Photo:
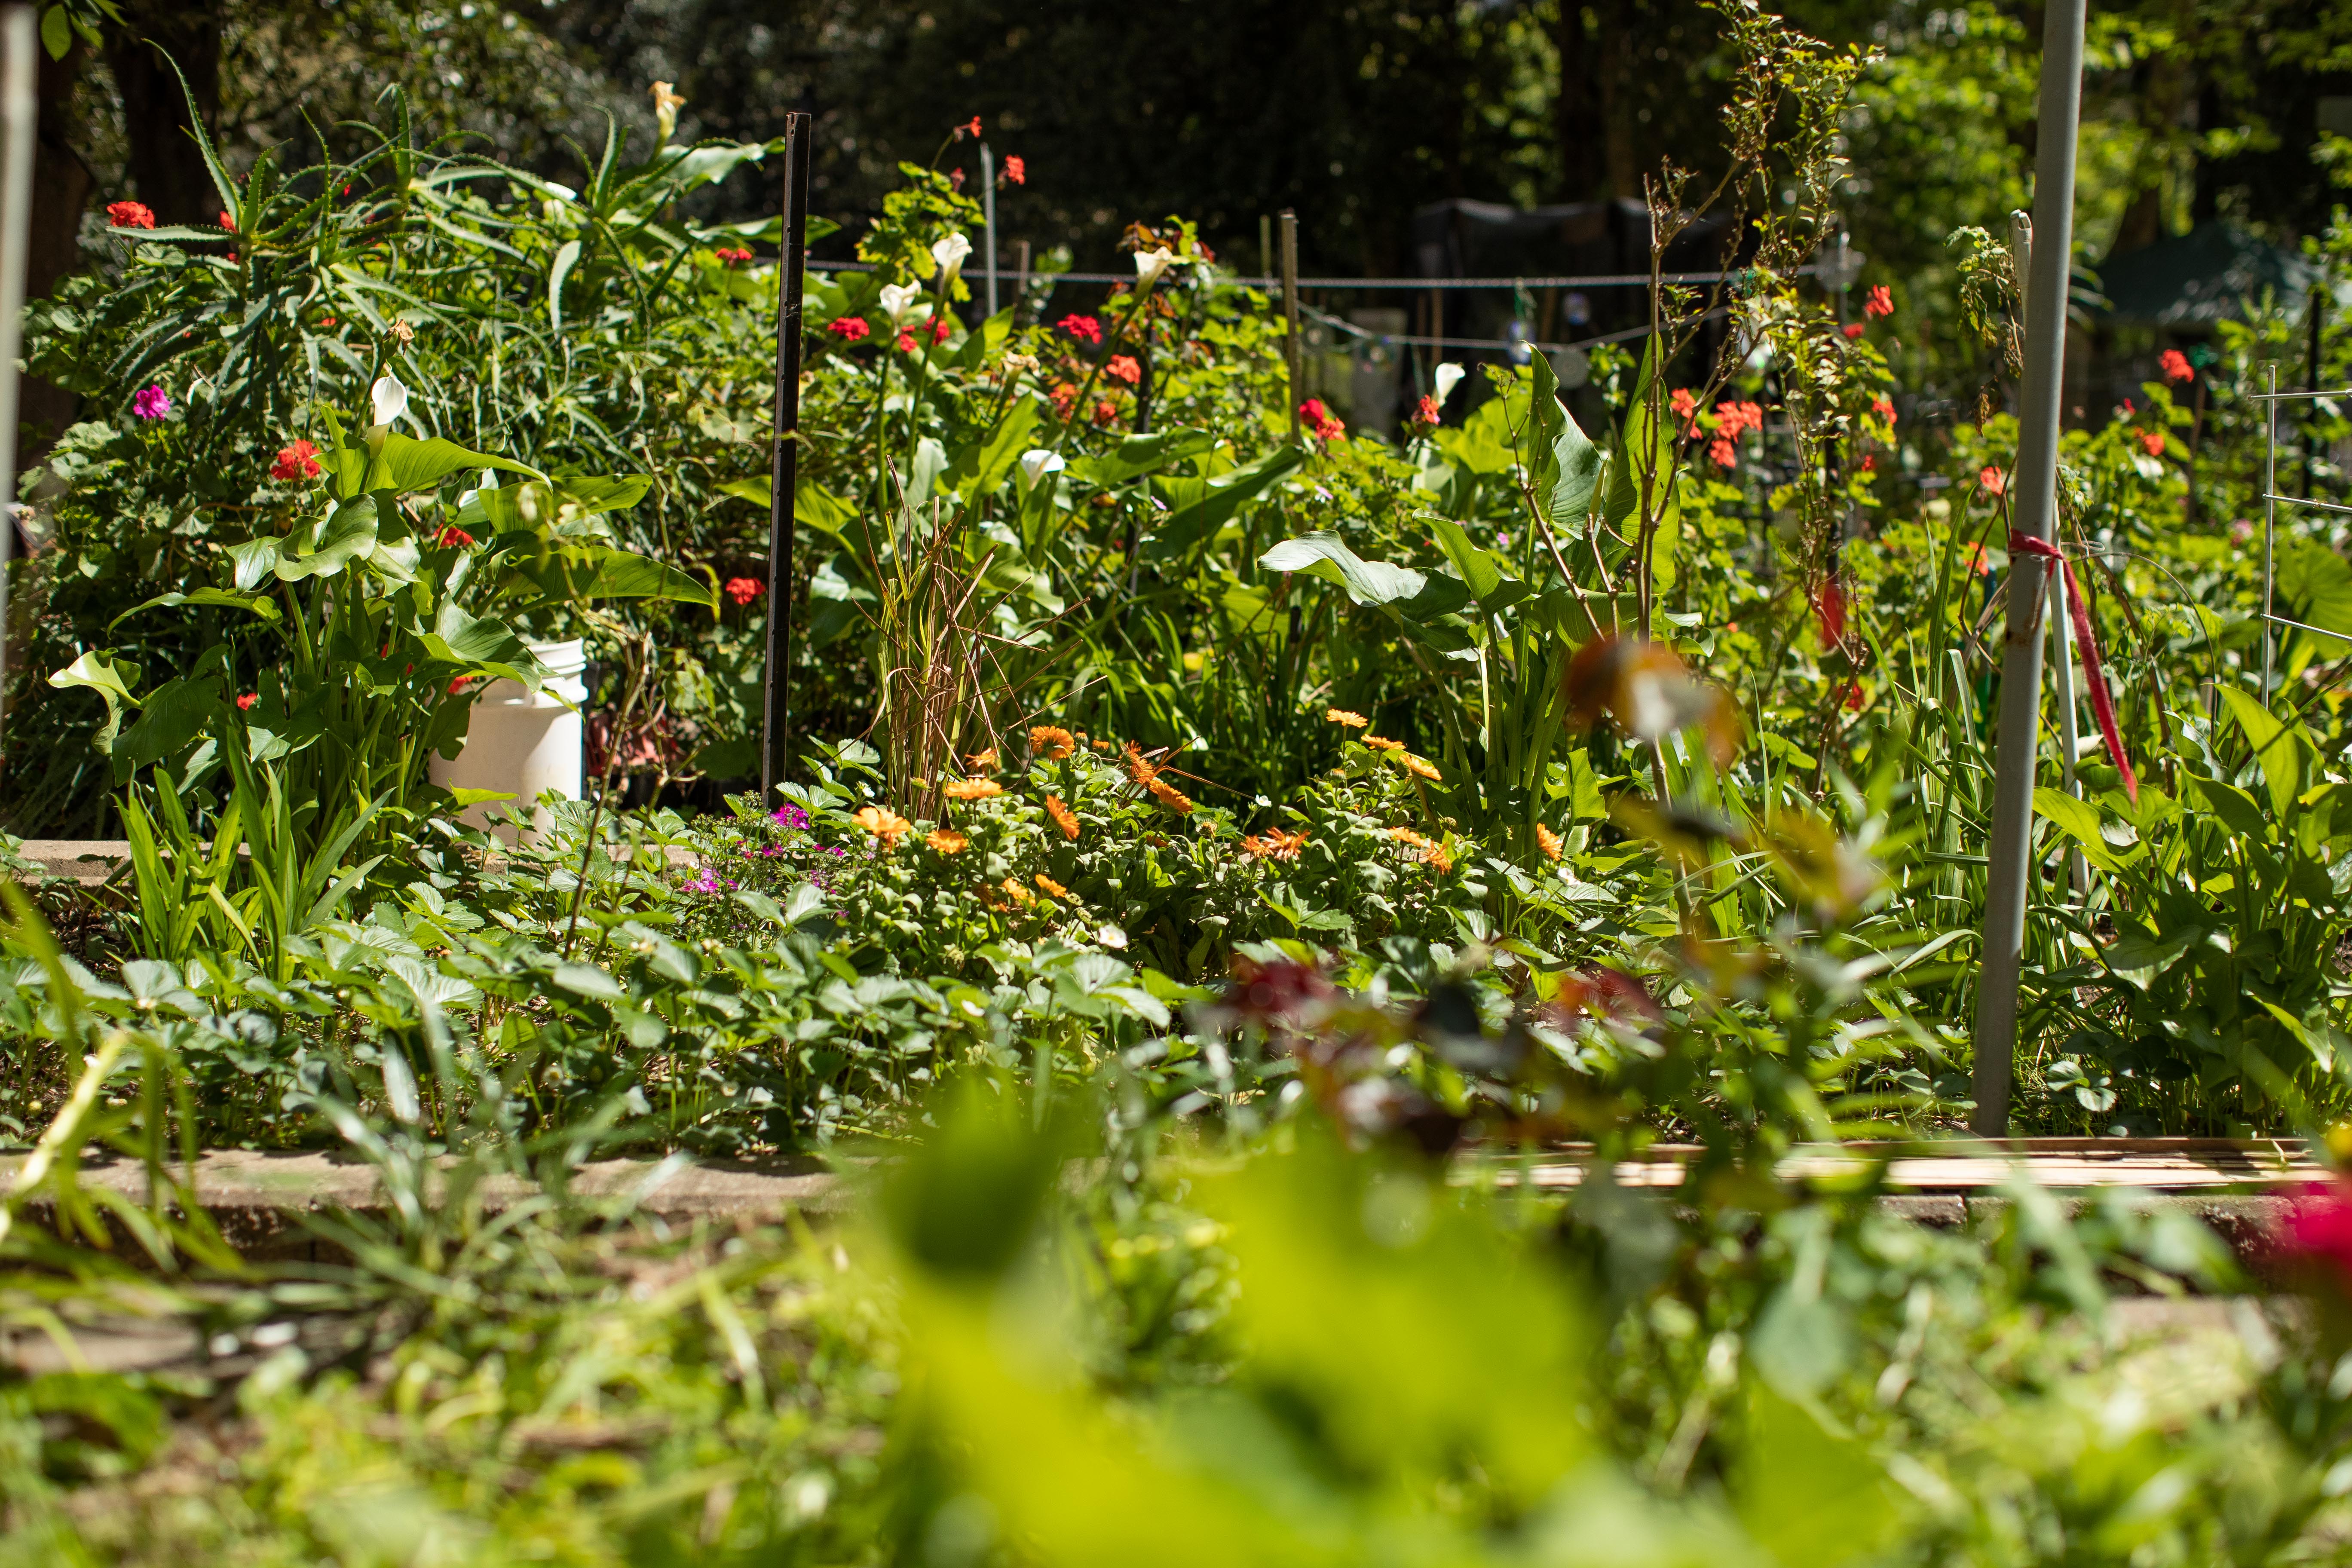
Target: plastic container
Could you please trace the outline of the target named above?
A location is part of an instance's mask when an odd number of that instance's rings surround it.
[[[536,694],[516,680],[496,679],[478,692],[471,708],[466,742],[455,759],[434,755],[428,763],[431,782],[445,787],[492,790],[513,795],[514,802],[485,803],[466,808],[461,819],[477,827],[490,826],[490,812],[526,804],[532,808],[533,829],[522,837],[533,840],[551,825],[551,813],[537,802],[545,792],[573,801],[583,797],[586,644],[582,639],[527,643],[529,649],[551,675]],[[519,837],[514,829],[500,823],[490,829],[511,844]]]

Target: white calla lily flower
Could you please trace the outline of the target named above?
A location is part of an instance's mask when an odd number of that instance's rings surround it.
[[[1433,373],[1433,399],[1442,407],[1466,373],[1465,367],[1457,363],[1449,362],[1439,364]]]
[[[1150,288],[1175,259],[1171,250],[1164,246],[1150,252],[1138,251],[1134,256],[1139,288]]]
[[[950,286],[958,275],[964,261],[973,252],[973,246],[966,235],[959,230],[932,244],[930,253],[940,271],[939,285],[943,292]]]
[[[914,302],[921,291],[919,284],[886,285],[879,291],[879,303],[894,327],[902,324]]]
[[[386,428],[402,417],[408,410],[409,392],[394,375],[386,374],[376,381],[370,389],[373,426]]]
[[[1060,455],[1043,448],[1034,448],[1023,455],[1018,463],[1023,475],[1024,487],[1034,487],[1044,476],[1061,471],[1066,466],[1065,460]]]

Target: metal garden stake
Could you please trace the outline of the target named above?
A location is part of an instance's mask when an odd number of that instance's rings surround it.
[[[1973,1130],[1986,1137],[2004,1136],[2008,1128],[2017,1023],[2041,700],[2044,580],[2040,562],[2012,550],[2004,648],[1982,963],[1975,1035]],[[2026,292],[2027,323],[2019,456],[2011,485],[2014,531],[2035,540],[2048,540],[2053,531],[2056,469],[2086,0],[2060,0],[2046,10],[2039,109],[2032,274]]]
[[[773,444],[772,458],[772,501],[761,782],[764,801],[786,773],[789,758],[789,684],[791,666],[800,373],[807,205],[813,141],[811,115],[797,111],[788,115],[785,129],[783,226],[778,271],[779,294]]]

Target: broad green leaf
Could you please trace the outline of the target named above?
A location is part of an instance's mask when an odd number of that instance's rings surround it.
[[[2210,811],[2231,834],[2261,844],[2270,837],[2262,810],[2250,794],[2225,782],[2190,773],[2187,781]]]
[[[548,305],[551,328],[560,331],[562,327],[562,292],[564,281],[579,259],[582,252],[582,242],[575,238],[565,242],[556,252],[551,264],[547,292]]]
[[[191,593],[170,593],[150,599],[115,617],[110,624],[110,629],[132,616],[151,608],[191,605],[242,609],[259,616],[266,620],[276,621],[280,616],[278,605],[273,598],[264,595],[203,587]]]
[[[372,550],[377,544],[379,517],[375,498],[371,495],[338,502],[327,515],[302,526],[278,541],[274,574],[281,581],[289,583],[338,574],[350,562]]]
[[[92,650],[82,653],[70,664],[50,674],[47,682],[58,689],[80,686],[99,692],[110,708],[136,705],[126,682],[137,679],[137,668],[118,662],[103,651]]]
[[[265,536],[222,547],[233,563],[233,584],[237,591],[251,591],[273,580],[280,542],[278,537]]]
[[[494,618],[471,616],[453,603],[444,603],[432,628],[415,627],[418,641],[433,658],[481,672],[516,679],[535,690],[546,673],[510,627]]]
[[[1196,428],[1182,427],[1127,437],[1114,452],[1099,457],[1080,458],[1068,465],[1072,475],[1104,487],[1125,482],[1173,462],[1211,451],[1219,443],[1212,432]],[[1026,404],[1033,415],[1035,405]]]
[[[1582,536],[1602,465],[1602,450],[1586,437],[1565,408],[1561,408],[1561,429],[1552,447],[1553,486],[1548,494],[1539,487],[1537,493],[1557,531]]]
[[[557,604],[615,598],[665,599],[716,609],[716,598],[709,582],[651,558],[609,546],[566,543],[532,551],[530,535],[509,535],[524,546],[501,552],[498,561],[509,580],[527,583],[538,590],[538,603]]]
[[[1208,479],[1161,479],[1153,483],[1166,491],[1171,509],[1150,535],[1147,552],[1158,560],[1181,554],[1203,539],[1213,538],[1248,502],[1266,492],[1305,462],[1307,455],[1299,447],[1284,446],[1249,463]]]
[[[1528,586],[1507,571],[1495,555],[1474,543],[1458,523],[1442,517],[1429,516],[1424,518],[1435,533],[1442,549],[1460,574],[1464,585],[1483,609],[1492,614],[1527,596]]]
[[[397,494],[437,488],[449,476],[471,468],[486,468],[515,473],[535,480],[546,479],[539,470],[518,461],[475,451],[438,437],[420,441],[393,430],[384,433],[381,447],[373,453],[357,485],[357,491],[388,490]]]
[[[1036,419],[1036,404],[1024,398],[1008,412],[984,444],[965,454],[970,461],[959,461],[949,474],[960,498],[966,501],[993,494],[1006,480],[1027,445]]]
[[[1364,560],[1357,556],[1335,533],[1319,531],[1279,542],[1259,558],[1260,568],[1275,572],[1305,573],[1341,587],[1357,605],[1384,605],[1414,598],[1423,590],[1428,575],[1413,569]]]
[[[2119,873],[2137,854],[2120,855],[2101,831],[2100,813],[2095,805],[2052,786],[2037,786],[2033,793],[2033,809],[2080,847],[2088,862],[2111,874]]]
[[[118,775],[127,777],[130,771],[174,754],[196,739],[223,711],[217,683],[210,679],[196,680],[175,679],[162,685],[142,701],[139,721],[110,747]]]
[[[651,488],[650,475],[613,476],[561,476],[551,479],[530,479],[520,484],[475,489],[457,515],[458,526],[476,532],[476,519],[489,531],[501,532],[522,529],[541,530],[554,526],[567,510],[583,517],[634,507]]]
[[[1672,425],[1654,418],[1649,392],[1657,374],[1655,339],[1646,346],[1633,395],[1619,433],[1604,507],[1605,521],[1629,542],[1637,543],[1643,520],[1645,482],[1648,510],[1656,516],[1657,526],[1652,547],[1652,579],[1659,591],[1672,584],[1675,562],[1675,548],[1680,531],[1679,501],[1675,482],[1675,431]]]
[[[2252,748],[2269,793],[2274,820],[2284,826],[2303,789],[2303,760],[2298,726],[2291,727],[2267,710],[2254,695],[2231,687],[2220,687],[2221,698]]]

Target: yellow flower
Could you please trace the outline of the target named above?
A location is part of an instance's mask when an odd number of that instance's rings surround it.
[[[970,841],[964,834],[951,829],[942,828],[930,832],[926,840],[932,848],[944,856],[959,855],[967,848]]]
[[[1033,752],[1041,753],[1048,760],[1060,761],[1072,755],[1076,744],[1075,737],[1066,730],[1053,726],[1033,726],[1029,731],[1029,742]]]
[[[1400,759],[1402,764],[1410,773],[1432,782],[1442,782],[1441,773],[1435,766],[1425,760],[1408,752],[1400,752]]]
[[[1352,711],[1333,708],[1327,710],[1325,716],[1327,721],[1350,728],[1360,730],[1366,728],[1369,721],[1365,716]]]
[[[1538,847],[1548,858],[1553,861],[1560,860],[1563,849],[1563,843],[1560,837],[1542,824],[1537,824],[1534,832]]]
[[[1067,900],[1071,895],[1066,888],[1043,874],[1036,874],[1034,879],[1037,886],[1047,893],[1056,898]]]
[[[1079,824],[1072,811],[1058,795],[1047,795],[1045,807],[1047,814],[1067,840],[1075,841],[1079,836]]]
[[[1362,737],[1362,744],[1377,751],[1391,752],[1403,750],[1402,743],[1380,736],[1368,733]]]
[[[992,798],[1003,794],[1003,786],[992,780],[974,778],[950,781],[942,785],[942,794],[949,799],[967,802]]]
[[[909,830],[912,825],[908,820],[883,807],[869,805],[854,814],[852,820],[858,826],[883,841],[886,847],[894,847],[900,837]]]

